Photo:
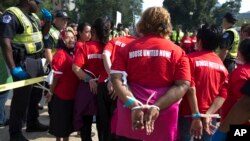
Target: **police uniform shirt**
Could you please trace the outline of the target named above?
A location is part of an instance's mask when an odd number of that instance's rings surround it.
[[[44,48],[47,49],[51,49],[56,48],[56,44],[55,46],[54,43],[52,36],[48,33],[48,34],[44,36],[43,40],[44,44]],[[54,24],[53,26],[55,27]]]
[[[234,40],[234,35],[232,31],[228,31],[224,32],[222,39],[221,47],[219,48],[223,49],[226,48],[224,49],[231,50],[232,48],[232,44]]]
[[[16,16],[11,13],[10,14],[7,10],[0,18],[0,37],[2,38],[6,38],[13,39],[16,34],[22,34],[24,30],[23,26],[21,24]],[[36,22],[36,19],[31,15],[26,15],[30,21],[35,22]],[[39,50],[43,47],[42,44],[43,43],[36,43],[36,47],[38,51]],[[24,45],[18,45],[14,44],[12,45],[15,49],[15,47],[20,48],[24,48]],[[33,24],[32,23],[33,31],[36,32],[37,30]],[[39,22],[38,26],[38,30],[41,31],[41,27]]]

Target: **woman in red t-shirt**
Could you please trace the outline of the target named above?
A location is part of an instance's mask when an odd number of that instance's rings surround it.
[[[250,77],[250,61],[248,57],[249,55],[249,49],[247,45],[246,47],[246,41],[242,40],[245,42],[241,43],[241,44],[238,50],[238,55],[236,60],[239,60],[236,62],[240,62],[241,65],[234,70],[231,75],[229,81],[230,86],[228,92],[228,97],[223,106],[221,111],[222,117],[221,121],[222,120],[224,120],[224,119],[228,113],[235,103],[239,100],[242,95],[242,94],[240,90],[245,83]],[[249,42],[249,39],[248,40]]]
[[[243,65],[235,69],[232,73],[230,79],[230,88],[228,94],[228,98],[223,106],[222,111],[222,115],[223,117],[219,130],[217,130],[213,136],[213,137],[212,141],[218,141],[218,139],[220,139],[219,141],[224,141],[226,140],[227,132],[229,132],[230,126],[231,125],[238,125],[243,124],[248,122],[249,124],[249,96],[250,69],[250,39],[244,39],[240,44],[238,51],[238,55],[237,59],[243,63]]]
[[[103,64],[102,54],[105,43],[108,41],[108,33],[105,27],[107,21],[102,17],[96,19],[93,24],[91,29],[92,35],[91,41],[81,43],[76,45],[80,45],[77,50],[76,55],[73,66],[72,65],[73,70],[78,77],[81,81],[80,86],[79,84],[77,95],[75,100],[74,119],[74,126],[75,130],[80,130],[82,140],[91,140],[91,132],[93,117],[93,115],[97,115],[97,127],[99,138],[101,141],[102,132],[104,127],[100,127],[100,119],[97,113],[97,89],[98,79],[102,71],[105,71]]]
[[[218,47],[222,33],[222,29],[221,31],[220,28],[213,25],[205,25],[198,30],[197,39],[197,52],[192,53],[188,55],[191,71],[191,86],[189,90],[181,102],[180,107],[179,123],[180,137],[180,141],[189,141],[193,135],[194,140],[199,139],[203,141],[210,141],[211,135],[214,131],[216,122],[216,120],[209,117],[204,117],[199,114],[205,114],[209,116],[211,114],[215,114],[221,107],[226,98],[227,94],[228,82],[228,72],[220,58],[215,54],[214,50]]]
[[[75,41],[76,41],[73,29],[69,28],[61,32],[61,38],[58,42],[57,51],[54,56],[52,62],[52,69],[55,71],[54,74],[53,82],[50,88],[50,92],[53,93],[52,99],[48,94],[48,102],[51,99],[50,106],[51,110],[50,115],[50,122],[49,131],[52,135],[56,136],[57,140],[63,139],[65,141],[69,140],[69,136],[73,130],[73,123],[72,125],[73,117],[73,110],[74,102],[76,91],[78,84],[78,79],[72,70],[73,58],[74,57],[73,53],[75,46]]]
[[[126,141],[142,140],[147,141],[172,141],[176,140],[177,134],[177,126],[179,101],[189,88],[190,74],[189,62],[184,56],[185,54],[183,50],[165,37],[169,36],[172,30],[170,18],[170,15],[166,9],[161,7],[152,7],[145,10],[138,24],[138,30],[143,36],[127,45],[125,48],[121,48],[114,62],[111,67],[111,78],[115,91],[118,96],[117,107],[117,111],[114,116],[117,116],[116,134],[121,137]],[[140,105],[141,102],[144,106]]]

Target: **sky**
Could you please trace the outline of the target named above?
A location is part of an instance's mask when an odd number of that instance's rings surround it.
[[[143,0],[144,2],[143,6],[143,10],[144,10],[149,7],[154,6],[162,6],[163,0]],[[246,5],[249,5],[249,0],[242,0],[241,6],[240,13],[242,13],[250,11],[250,7]],[[228,0],[217,0],[220,1],[218,2],[222,4]]]

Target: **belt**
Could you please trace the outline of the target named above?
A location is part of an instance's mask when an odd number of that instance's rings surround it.
[[[27,57],[35,59],[42,58],[43,54],[42,56],[42,52],[38,52],[40,53],[28,54],[26,54],[26,58]]]

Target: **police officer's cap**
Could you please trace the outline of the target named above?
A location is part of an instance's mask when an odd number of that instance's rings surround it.
[[[56,10],[55,17],[61,18],[64,18],[69,19],[68,15],[65,11],[59,10],[57,12]]]
[[[237,20],[236,15],[232,13],[228,12],[224,15],[224,18],[230,23],[235,24]]]

